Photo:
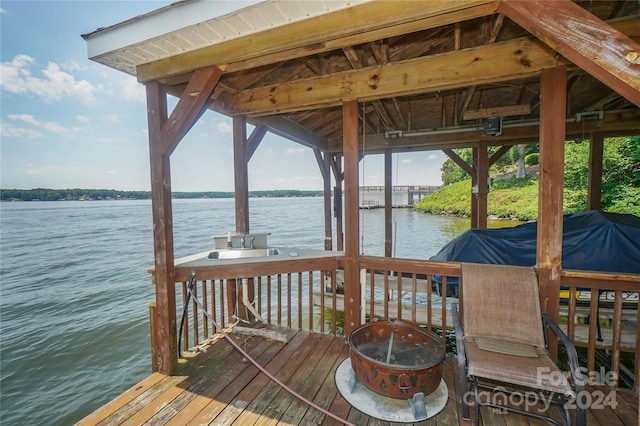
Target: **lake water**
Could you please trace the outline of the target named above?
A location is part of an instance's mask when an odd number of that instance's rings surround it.
[[[154,298],[154,289],[146,271],[153,263],[153,250],[151,204],[149,200],[135,201],[47,202],[0,203],[0,347],[1,351],[0,404],[0,423],[4,425],[67,425],[76,422],[151,374],[148,307]],[[322,249],[324,244],[323,198],[250,198],[250,222],[252,232],[270,232],[269,245],[276,246]],[[211,235],[224,235],[235,228],[234,199],[174,200],[174,221],[175,255],[180,257],[214,248]],[[469,227],[469,219],[427,215],[408,209],[393,209],[393,216],[396,227],[396,257],[427,259],[437,253],[442,246]],[[384,255],[384,210],[361,210],[362,250],[365,255]]]

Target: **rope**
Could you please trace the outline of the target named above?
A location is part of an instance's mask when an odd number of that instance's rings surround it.
[[[191,286],[188,286],[187,289],[193,300],[221,334],[228,340],[231,345],[243,355],[250,362],[270,379],[287,392],[304,403],[312,407],[335,420],[349,426],[355,426],[355,425],[328,411],[297,393],[282,382],[270,373],[255,360],[251,357],[221,328],[193,293],[191,293]],[[195,282],[196,271],[192,269],[190,276],[190,283]]]

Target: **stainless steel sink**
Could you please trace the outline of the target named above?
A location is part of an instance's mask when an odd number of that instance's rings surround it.
[[[209,259],[221,259],[219,260],[232,259],[251,258],[260,257],[271,256],[280,254],[279,250],[272,248],[234,248],[230,249],[223,249],[210,252],[208,256]]]

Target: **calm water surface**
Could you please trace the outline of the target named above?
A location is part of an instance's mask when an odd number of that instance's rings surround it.
[[[0,348],[1,365],[0,388],[0,423],[4,425],[69,425],[87,415],[150,374],[150,354],[148,308],[154,297],[154,290],[146,270],[153,262],[151,201],[44,202],[0,203]],[[269,245],[322,249],[324,239],[323,198],[261,198],[250,200],[251,231],[270,232]],[[175,253],[179,257],[213,248],[212,235],[223,235],[235,228],[234,199],[174,200]],[[470,220],[427,215],[408,209],[394,209],[393,215],[396,226],[396,257],[428,259],[450,240],[468,228]],[[384,210],[361,211],[363,254],[381,256],[384,252]]]

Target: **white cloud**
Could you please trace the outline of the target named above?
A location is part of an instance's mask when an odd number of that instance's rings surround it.
[[[427,160],[438,160],[441,158],[437,155],[432,153],[428,155]]]
[[[412,160],[410,159],[404,159],[400,162],[404,164],[412,163]]]
[[[120,118],[121,116],[117,114],[107,114],[104,116],[104,120],[111,123],[118,123],[120,122]]]
[[[8,13],[5,9],[1,8],[0,9],[0,14],[4,14]]]
[[[137,82],[137,80],[133,77],[129,77],[122,79],[120,83],[121,87],[122,98],[126,101],[143,104],[147,103],[146,102],[146,93],[145,86]]]
[[[9,114],[8,117],[9,118],[16,121],[20,121],[31,124],[35,126],[39,126],[42,124],[37,120],[36,120],[34,116],[29,114]]]
[[[40,98],[49,103],[59,101],[66,97],[80,100],[83,104],[91,104],[95,102],[95,94],[99,89],[85,80],[76,80],[74,76],[62,70],[59,64],[49,62],[46,68],[41,70],[44,78],[33,76],[31,72],[31,67],[36,65],[35,59],[27,55],[16,55],[11,62],[2,62],[0,66],[0,74],[2,78],[0,82],[0,88],[4,91],[18,95],[32,95]]]
[[[71,133],[71,129],[62,126],[55,122],[48,122],[44,123],[43,127],[48,130],[54,133],[64,135]]]
[[[285,150],[285,155],[298,155],[303,153],[307,150],[304,148],[288,148],[286,149]]]
[[[26,128],[14,126],[13,124],[0,121],[0,137],[5,138],[33,139],[42,138],[43,134],[37,130],[30,128]]]
[[[90,118],[86,116],[81,115],[77,115],[75,116],[76,120],[77,120],[82,123],[88,123],[90,122]]]
[[[220,133],[229,134],[233,132],[233,128],[230,120],[218,119],[214,121],[214,123],[216,130],[220,132]]]

